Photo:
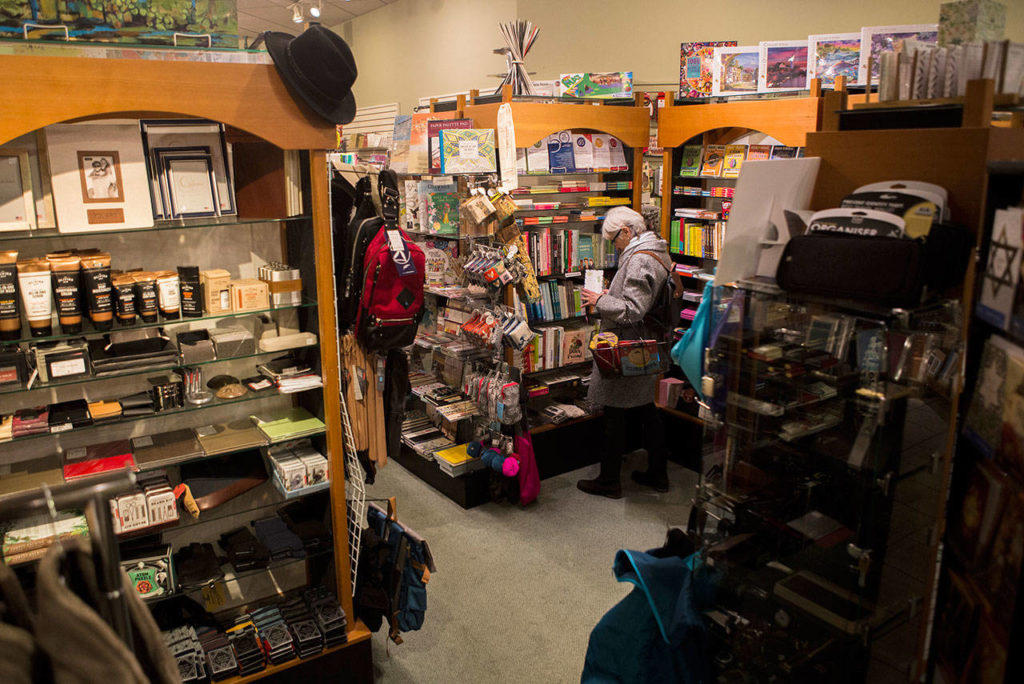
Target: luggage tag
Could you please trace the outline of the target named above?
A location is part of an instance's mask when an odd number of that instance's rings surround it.
[[[400,276],[408,276],[417,274],[417,270],[410,251],[408,250],[404,239],[398,229],[390,229],[386,231],[389,250],[393,261]]]

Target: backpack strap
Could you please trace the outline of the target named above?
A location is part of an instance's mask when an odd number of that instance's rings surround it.
[[[378,178],[378,190],[381,201],[381,209],[382,217],[387,227],[397,227],[399,212],[399,206],[400,196],[397,183],[397,176],[395,172],[389,169],[385,169],[380,172]]]
[[[645,254],[650,256],[654,258],[668,273],[671,273],[673,269],[668,265],[665,264],[660,257],[660,253],[650,250],[638,250],[634,252],[633,251],[633,255],[641,254]]]

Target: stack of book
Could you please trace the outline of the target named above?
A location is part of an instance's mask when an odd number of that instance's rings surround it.
[[[540,282],[541,298],[539,302],[526,304],[528,320],[532,323],[537,322],[554,321],[584,316],[581,298],[581,292],[582,288],[579,284],[568,281],[546,280]]]
[[[466,443],[435,451],[433,455],[441,471],[454,478],[487,468],[480,458],[474,458],[468,455],[467,451],[468,443]]]
[[[803,148],[779,145],[708,145],[703,147],[699,145],[685,145],[681,155],[682,159],[678,175],[682,177],[735,178],[739,176],[744,161],[752,161],[772,159],[793,158],[803,156]]]
[[[435,451],[453,446],[454,442],[443,434],[429,419],[424,412],[416,412],[409,415],[403,422],[401,430],[401,436],[402,442],[419,455],[427,459],[432,459]]]
[[[589,327],[574,327],[550,326],[536,329],[537,335],[521,353],[517,352],[516,364],[526,373],[552,369],[587,361],[591,358],[589,343],[593,329]]]

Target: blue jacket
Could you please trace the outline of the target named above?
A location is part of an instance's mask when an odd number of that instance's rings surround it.
[[[712,681],[709,670],[706,632],[701,613],[713,606],[716,583],[714,571],[694,556],[684,559],[678,557],[660,558],[639,551],[621,550],[616,553],[613,570],[617,580],[634,584],[635,588],[602,618],[591,633],[581,683],[672,683],[701,684]]]

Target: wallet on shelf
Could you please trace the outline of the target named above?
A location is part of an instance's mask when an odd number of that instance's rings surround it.
[[[90,414],[87,402],[83,399],[54,403],[49,408],[48,426],[51,433],[62,432],[90,425],[93,421]]]
[[[127,417],[155,413],[155,409],[151,395],[147,392],[141,392],[119,399],[122,414]]]
[[[121,404],[117,401],[101,401],[91,402],[88,405],[89,413],[93,420],[97,421],[114,418],[121,416],[122,411]]]
[[[104,339],[91,340],[88,345],[92,362],[93,374],[99,376],[115,373],[173,366],[178,363],[178,350],[170,340],[163,334],[162,329],[146,329],[111,333]]]
[[[49,432],[49,411],[47,406],[41,406],[40,407],[19,409],[13,416],[12,434],[14,438]]]

